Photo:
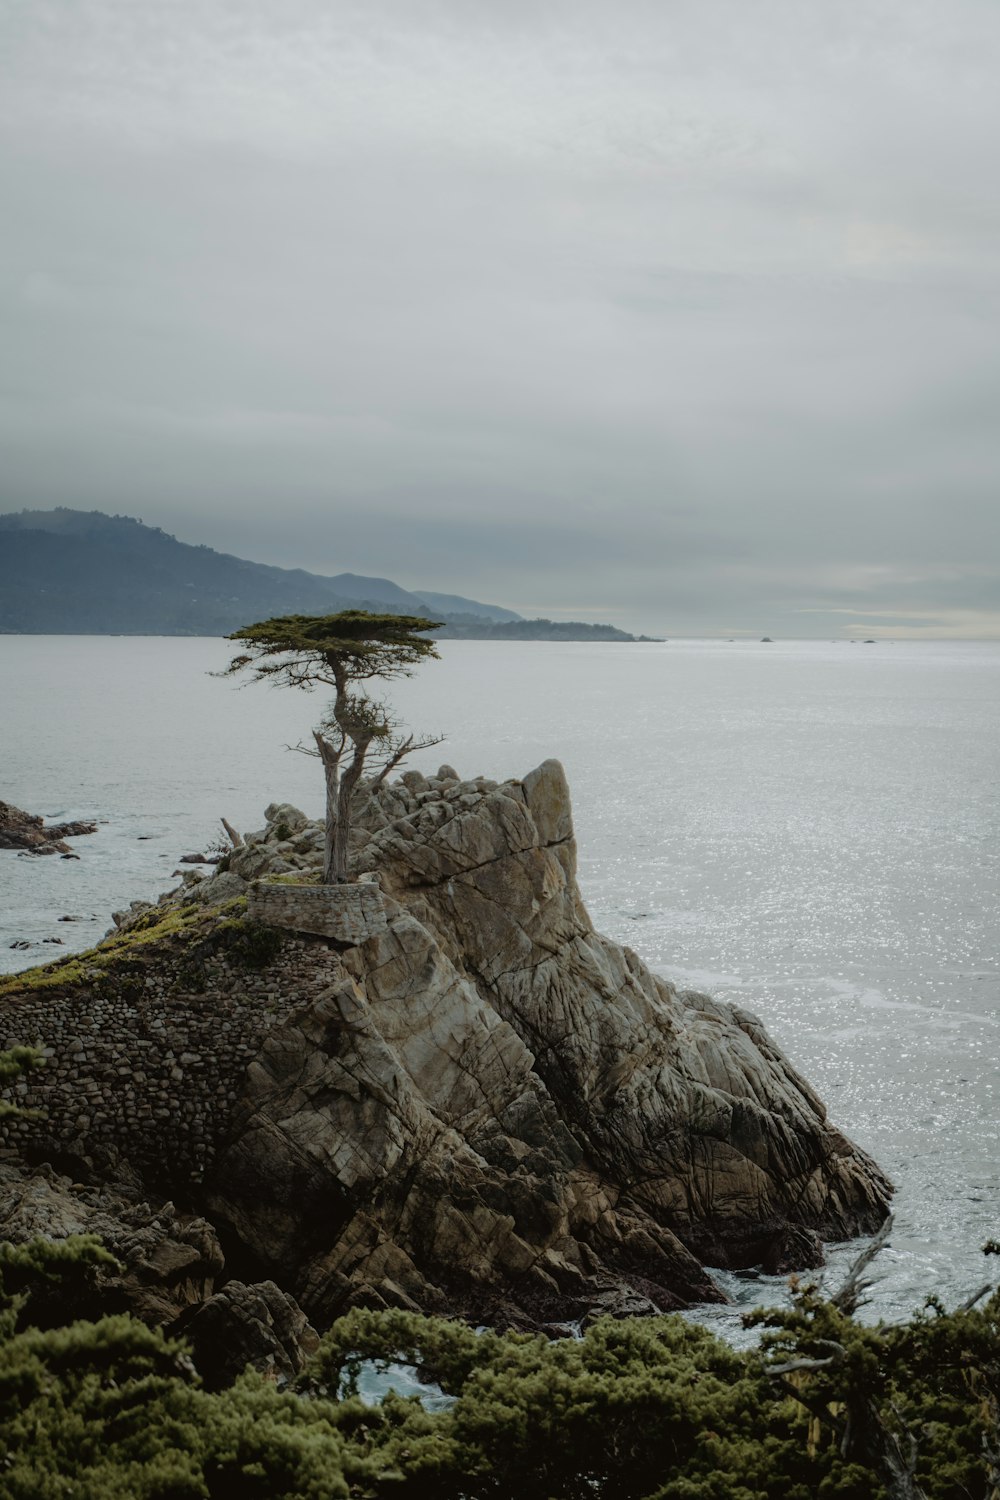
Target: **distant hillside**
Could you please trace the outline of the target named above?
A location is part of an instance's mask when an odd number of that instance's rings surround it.
[[[439,639],[455,638],[501,640],[625,641],[648,640],[650,637],[636,637],[607,624],[590,624],[572,621],[553,621],[543,618],[527,620],[519,618],[512,621],[496,622],[468,617],[450,617],[446,627],[436,633]]]
[[[83,634],[224,635],[251,621],[291,613],[332,613],[349,608],[424,615],[444,622],[440,637],[510,639],[634,639],[610,626],[524,620],[514,612],[459,596],[409,592],[388,579],[344,573],[329,577],[247,561],[203,546],[184,544],[162,530],[130,517],[62,508],[0,515],[0,633]]]
[[[484,604],[456,595],[420,590],[420,597],[437,616],[482,618],[498,623],[521,621],[524,617],[511,610],[489,604]]]

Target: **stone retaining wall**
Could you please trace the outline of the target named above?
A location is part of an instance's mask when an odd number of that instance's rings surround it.
[[[23,1108],[44,1111],[44,1120],[0,1119],[0,1144],[60,1157],[121,1155],[152,1182],[171,1188],[199,1181],[225,1132],[241,1090],[245,1071],[267,1032],[304,1001],[330,984],[337,956],[325,943],[286,935],[278,963],[261,970],[250,969],[226,952],[211,955],[205,972],[192,977],[189,957],[179,951],[173,961],[160,948],[154,965],[122,975],[100,974],[92,982],[24,992],[0,999],[0,1047],[35,1046],[45,1053],[46,1064],[3,1089],[1,1096]]]

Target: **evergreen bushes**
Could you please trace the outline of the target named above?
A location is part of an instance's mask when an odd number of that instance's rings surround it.
[[[868,1327],[811,1288],[798,1289],[791,1311],[755,1315],[770,1326],[759,1349],[741,1353],[679,1317],[597,1322],[579,1340],[550,1341],[534,1335],[477,1333],[460,1324],[403,1313],[352,1312],[333,1326],[294,1391],[250,1373],[222,1393],[206,1393],[182,1345],[126,1316],[59,1322],[61,1314],[77,1314],[103,1253],[90,1239],[7,1249],[0,1257],[0,1493],[14,1500],[265,1500],[332,1500],[336,1497],[558,1500],[595,1495],[652,1500],[868,1500],[905,1495],[940,1500],[992,1500],[1000,1475],[1000,1297],[950,1314],[933,1302],[907,1325]],[[390,1396],[379,1408],[364,1407],[354,1392],[359,1364],[366,1359],[414,1363],[454,1398],[448,1408],[431,1414],[413,1400]]]

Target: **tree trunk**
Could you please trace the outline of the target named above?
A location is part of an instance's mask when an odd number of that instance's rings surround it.
[[[328,883],[345,883],[348,879],[349,841],[350,827],[350,804],[354,789],[362,773],[366,754],[370,739],[355,741],[353,758],[340,780],[337,794],[335,823],[329,872],[325,877]]]
[[[323,766],[326,792],[325,812],[324,865],[323,881],[329,884],[335,881],[335,854],[340,778],[339,770],[341,755],[320,732],[314,730],[314,737]]]
[[[848,1421],[841,1448],[843,1456],[853,1462],[865,1465],[877,1473],[884,1484],[888,1500],[927,1500],[926,1493],[916,1482],[915,1473],[917,1455],[916,1444],[911,1436],[909,1459],[904,1455],[899,1440],[886,1425],[874,1400],[858,1394],[848,1404]]]

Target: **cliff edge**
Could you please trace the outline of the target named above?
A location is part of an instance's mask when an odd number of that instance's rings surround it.
[[[46,1110],[46,1118],[2,1121],[10,1151],[118,1192],[172,1195],[217,1232],[231,1274],[274,1283],[323,1326],[351,1304],[455,1312],[483,1322],[546,1325],[605,1311],[648,1312],[721,1297],[705,1266],[762,1266],[773,1271],[818,1264],[822,1241],[873,1231],[885,1216],[891,1187],[876,1165],[827,1122],[824,1107],[750,1013],[675,988],[594,930],[580,899],[568,787],[559,763],[550,760],[518,782],[462,781],[446,767],[430,780],[415,772],[366,792],[357,809],[353,864],[360,881],[340,895],[307,883],[318,866],[322,832],[290,807],[270,808],[267,828],[230,857],[229,868],[119,919],[121,929],[89,955],[7,980],[0,988],[0,1037],[47,1050],[48,1065],[17,1085],[16,1102]],[[329,901],[352,908],[339,935],[314,913]]]

